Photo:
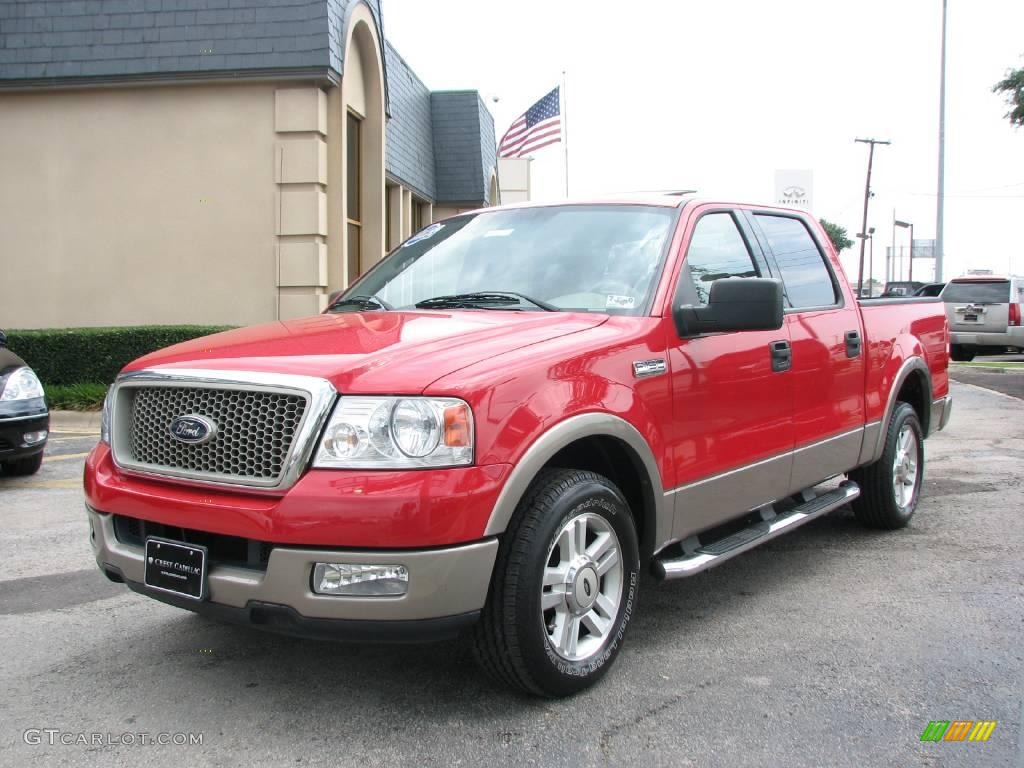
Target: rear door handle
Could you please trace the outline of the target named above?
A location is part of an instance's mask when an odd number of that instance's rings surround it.
[[[782,372],[790,369],[792,361],[792,353],[789,341],[775,341],[769,345],[771,354],[772,368],[772,372]]]
[[[853,358],[858,357],[861,353],[861,345],[862,347],[861,337],[859,331],[855,330],[845,332],[846,350],[847,358]]]

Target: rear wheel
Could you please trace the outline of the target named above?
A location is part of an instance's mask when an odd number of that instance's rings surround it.
[[[568,470],[544,470],[527,493],[502,539],[487,603],[474,632],[474,653],[482,668],[494,678],[524,692],[553,697],[570,695],[591,686],[605,674],[620,650],[636,602],[639,579],[639,556],[635,526],[624,496],[609,479],[591,472]]]
[[[973,360],[976,354],[976,350],[972,347],[968,347],[963,345],[952,345],[950,353],[952,360],[960,362],[969,362]]]
[[[878,528],[895,529],[907,525],[916,510],[924,477],[924,461],[923,434],[917,414],[909,404],[900,401],[894,411],[888,426],[883,453],[880,459],[849,474],[850,478],[860,486],[861,494],[852,504],[855,515],[865,525]]]
[[[4,462],[0,466],[5,474],[13,476],[25,476],[35,474],[41,467],[43,460],[43,453],[41,452],[32,456],[26,458]]]

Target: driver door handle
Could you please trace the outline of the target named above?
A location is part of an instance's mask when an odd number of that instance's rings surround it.
[[[789,341],[774,341],[769,346],[771,355],[772,367],[772,372],[783,372],[791,369],[792,355],[791,346]]]

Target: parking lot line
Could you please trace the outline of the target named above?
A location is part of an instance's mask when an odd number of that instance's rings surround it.
[[[88,456],[89,452],[84,452],[80,453],[53,455],[48,455],[44,457],[44,461],[49,462],[62,461],[78,459]]]
[[[44,489],[73,489],[82,487],[82,479],[77,478],[50,480],[18,480],[11,482],[0,482],[0,490],[5,489],[31,490]]]

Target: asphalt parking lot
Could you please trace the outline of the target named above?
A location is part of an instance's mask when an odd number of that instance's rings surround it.
[[[56,433],[41,473],[30,479],[0,477],[0,766],[45,765],[389,765],[940,766],[1023,766],[1022,695],[1024,688],[1024,527],[1021,498],[1024,457],[1024,399],[966,384],[955,384],[955,410],[949,429],[928,441],[925,496],[910,527],[892,534],[864,530],[844,509],[703,575],[653,588],[647,583],[625,650],[603,684],[569,701],[526,699],[493,686],[476,671],[465,641],[422,647],[378,647],[303,641],[220,625],[133,594],[99,576],[91,557],[80,489],[81,463],[95,436]],[[986,743],[921,743],[920,736],[931,720],[994,720],[999,722]],[[202,734],[202,745],[107,744],[107,734]],[[102,736],[102,743],[63,745],[29,729]]]

